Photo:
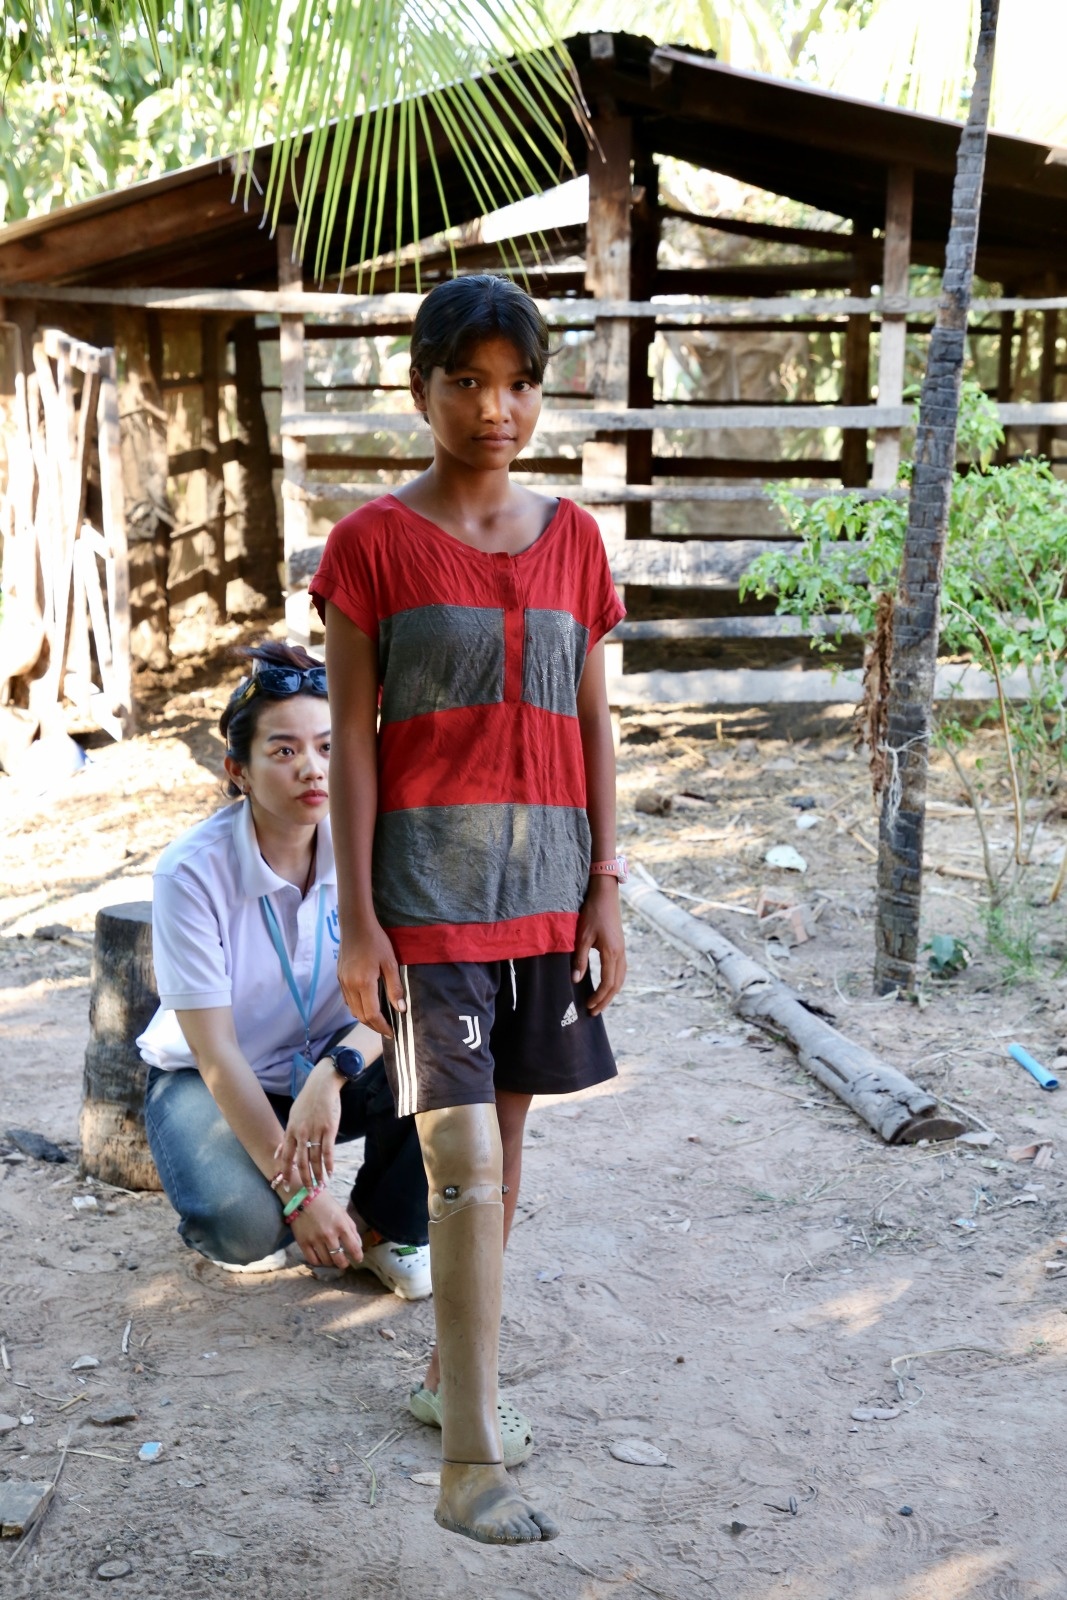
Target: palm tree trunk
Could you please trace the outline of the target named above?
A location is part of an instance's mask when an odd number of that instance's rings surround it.
[[[981,21],[970,110],[959,146],[941,301],[931,338],[921,398],[908,526],[895,603],[885,754],[888,766],[880,827],[874,988],[880,994],[912,988],[918,951],[927,772],[939,625],[941,576],[955,461],[957,417],[985,161],[990,94],[999,0],[981,0]]]

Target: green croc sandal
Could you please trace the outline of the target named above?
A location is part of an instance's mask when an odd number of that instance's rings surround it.
[[[534,1447],[531,1424],[513,1405],[500,1400],[497,1406],[503,1451],[503,1465],[509,1469],[519,1466],[529,1459]],[[442,1415],[440,1395],[420,1385],[410,1392],[408,1406],[413,1416],[423,1424],[440,1428]]]

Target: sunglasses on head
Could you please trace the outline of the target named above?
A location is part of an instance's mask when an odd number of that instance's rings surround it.
[[[327,697],[327,680],[325,667],[318,665],[306,669],[272,666],[262,666],[237,687],[231,709],[236,711],[248,703],[257,691],[271,698],[282,699],[305,693],[323,697]]]

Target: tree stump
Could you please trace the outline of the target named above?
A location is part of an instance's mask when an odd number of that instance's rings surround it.
[[[112,1185],[131,1190],[160,1190],[161,1184],[148,1146],[143,1117],[144,1086],[147,1069],[134,1043],[158,1007],[152,956],[151,903],[135,902],[105,908],[97,912],[90,1003],[90,1040],[86,1052],[80,1132],[82,1170]]]

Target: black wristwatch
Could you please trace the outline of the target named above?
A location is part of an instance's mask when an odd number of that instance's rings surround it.
[[[366,1067],[366,1062],[360,1052],[347,1046],[338,1046],[321,1059],[331,1061],[338,1073],[348,1081],[354,1081],[362,1075]]]

